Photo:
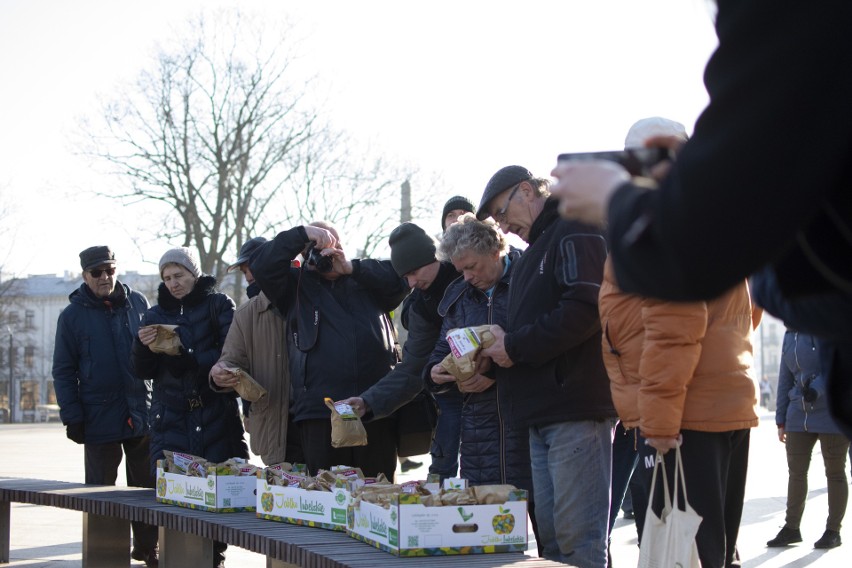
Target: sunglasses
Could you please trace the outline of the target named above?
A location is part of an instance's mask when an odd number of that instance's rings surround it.
[[[90,275],[95,278],[100,278],[104,272],[109,276],[113,276],[115,273],[115,268],[113,267],[103,269],[97,269],[89,270]]]

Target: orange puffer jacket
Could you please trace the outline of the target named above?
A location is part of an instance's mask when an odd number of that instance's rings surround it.
[[[751,332],[759,320],[760,309],[753,309],[746,280],[713,301],[684,303],[662,301],[623,293],[616,285],[611,260],[607,260],[599,301],[602,329],[602,351],[611,386],[613,402],[626,428],[638,427],[644,437],[675,437],[683,429],[710,432],[730,431],[757,426],[755,387],[751,374],[752,358]]]

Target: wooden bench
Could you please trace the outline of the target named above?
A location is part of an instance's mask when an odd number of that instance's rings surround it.
[[[129,566],[130,521],[138,521],[159,526],[160,566],[164,568],[204,567],[212,565],[213,541],[224,542],[267,556],[266,568],[314,567],[319,568],[367,567],[407,568],[423,566],[456,566],[460,563],[472,568],[557,568],[565,565],[516,553],[400,558],[353,539],[343,533],[258,519],[254,513],[211,513],[157,503],[152,489],[89,485],[37,479],[0,478],[0,563],[8,563],[10,559],[11,502],[24,503],[81,511],[83,515],[83,567],[90,568]]]

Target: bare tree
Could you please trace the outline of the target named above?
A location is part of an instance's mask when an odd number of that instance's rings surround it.
[[[6,270],[7,257],[13,246],[15,231],[15,211],[11,201],[8,188],[0,184],[0,240],[6,244],[5,250],[0,252],[4,256],[0,257],[0,423],[8,421],[11,417],[10,392],[10,378],[20,376],[21,362],[15,340],[21,332],[21,314],[23,310],[21,302],[23,281]]]
[[[0,241],[5,245],[0,252],[0,330],[6,329],[1,326],[7,322],[10,305],[17,293],[18,281],[11,272],[7,270],[7,263],[10,253],[14,246],[15,228],[15,211],[10,198],[9,189],[4,185],[0,185]]]
[[[308,101],[312,82],[292,69],[297,57],[292,47],[292,29],[260,22],[235,11],[220,11],[211,16],[198,16],[173,48],[158,50],[153,68],[142,72],[130,92],[104,105],[103,128],[82,124],[92,144],[90,153],[111,165],[113,170],[129,181],[129,190],[109,195],[129,204],[159,202],[168,214],[155,229],[157,236],[197,248],[203,270],[222,279],[226,266],[246,239],[322,217],[338,223],[344,231],[355,228],[365,254],[392,229],[383,219],[388,208],[389,219],[398,216],[398,186],[406,177],[378,160],[368,160],[345,135],[324,124],[317,111]],[[235,297],[239,297],[239,283],[234,283]]]

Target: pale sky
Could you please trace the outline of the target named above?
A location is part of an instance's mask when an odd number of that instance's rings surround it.
[[[658,114],[684,123],[689,132],[708,99],[701,80],[705,64],[716,44],[708,0],[587,0],[504,2],[474,0],[449,2],[241,0],[242,10],[294,17],[306,63],[325,86],[325,106],[336,125],[398,162],[441,173],[447,185],[440,189],[439,201],[460,193],[477,203],[490,176],[504,165],[519,164],[546,178],[560,152],[621,149],[628,127],[637,119]],[[95,244],[108,244],[116,251],[120,270],[157,271],[154,263],[170,243],[153,243],[140,252],[130,240],[146,211],[86,193],[93,188],[106,191],[123,180],[96,172],[86,160],[75,155],[71,137],[79,116],[96,113],[99,100],[148,66],[155,41],[167,34],[170,22],[181,22],[203,5],[236,5],[237,0],[157,0],[117,2],[113,0],[0,0],[0,206],[12,202],[14,238],[0,243],[0,266],[16,275],[79,272],[78,251]],[[438,231],[438,212],[420,223],[431,232]]]

